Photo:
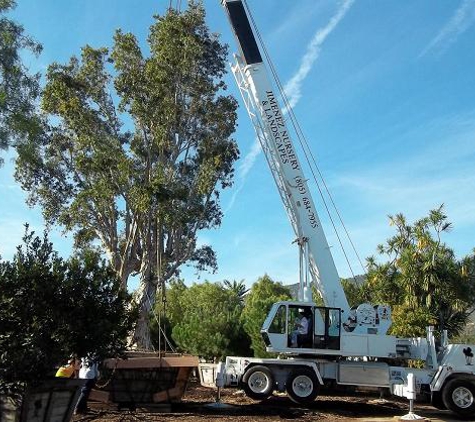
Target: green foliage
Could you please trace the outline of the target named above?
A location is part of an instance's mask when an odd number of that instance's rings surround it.
[[[197,355],[209,360],[221,359],[230,354],[238,354],[245,350],[245,342],[250,342],[246,338],[240,325],[240,317],[242,306],[239,296],[231,290],[224,288],[221,284],[206,282],[202,284],[194,284],[189,288],[184,289],[182,284],[174,283],[169,290],[168,303],[173,308],[170,314],[170,321],[173,327],[172,336],[178,347],[183,351]],[[172,305],[171,297],[175,299],[177,303]],[[174,312],[179,306],[180,310],[179,315]],[[178,294],[169,294],[176,289]]]
[[[475,324],[473,321],[473,314],[472,317],[470,321],[465,328],[464,331],[454,338],[451,339],[451,342],[455,343],[468,344],[475,344]]]
[[[101,357],[114,355],[125,349],[127,335],[136,316],[134,310],[129,310],[130,296],[121,288],[114,271],[101,260],[97,254],[87,250],[81,255],[63,261],[54,250],[45,233],[42,240],[27,229],[23,245],[19,246],[13,260],[0,262],[0,358],[0,391],[12,391],[34,381],[43,379],[54,371],[55,365],[65,362],[71,353],[84,356],[90,353]]]
[[[183,312],[181,300],[183,293],[188,289],[181,279],[174,278],[169,281],[165,294],[161,294],[157,299],[153,310],[150,316],[150,324],[151,338],[155,349],[160,350],[166,349],[165,347],[159,348],[161,341],[169,341],[172,348],[177,349],[177,344],[173,341],[172,332],[173,327],[182,320]],[[160,322],[161,332],[159,330],[159,324]],[[162,337],[164,332],[166,338]]]
[[[437,326],[437,320],[432,315],[430,310],[425,307],[417,307],[415,308],[408,304],[393,305],[392,312],[392,316],[393,324],[391,330],[392,335],[404,337],[426,337],[426,327],[431,326]]]
[[[39,136],[41,126],[39,118],[35,111],[35,101],[39,94],[39,75],[30,75],[24,65],[20,55],[26,51],[38,55],[42,47],[25,34],[22,26],[6,17],[7,13],[16,6],[16,2],[12,0],[0,0],[0,148],[5,149],[13,143],[22,141],[26,138]]]
[[[146,320],[157,288],[178,274],[180,266],[185,263],[193,264],[198,270],[216,268],[216,257],[211,246],[197,246],[197,230],[219,227],[222,216],[219,201],[219,191],[231,185],[233,174],[233,165],[239,154],[237,146],[231,136],[235,129],[237,101],[224,93],[226,87],[222,79],[225,72],[227,48],[206,28],[204,7],[192,1],[183,13],[170,9],[165,16],[156,16],[148,37],[149,54],[143,53],[134,34],[117,31],[111,53],[105,48],[83,47],[80,58],[72,57],[67,64],[52,63],[48,69],[41,107],[51,118],[51,127],[42,137],[20,146],[15,177],[29,193],[28,203],[40,205],[48,224],[58,224],[73,232],[77,246],[82,247],[98,239],[125,287],[130,274],[139,273],[141,278],[141,332],[136,339],[142,347],[148,348]],[[132,133],[123,130],[123,117],[134,124]]]
[[[312,299],[314,303],[318,306],[325,306],[324,301],[322,297],[315,284],[312,284],[311,288],[312,294]]]
[[[355,280],[351,279],[342,279],[341,283],[350,307],[357,306],[361,304],[369,301],[370,294],[367,290],[367,287],[365,283],[359,284]]]
[[[238,297],[242,304],[243,302],[244,304],[245,297],[249,290],[246,286],[244,280],[236,281],[238,280],[229,281],[231,280],[224,280],[223,283],[226,289],[227,289],[233,292]]]
[[[410,226],[402,214],[390,217],[391,224],[396,227],[397,233],[384,244],[379,246],[379,253],[389,258],[388,262],[379,265],[374,258],[369,259],[368,285],[367,289],[372,292],[373,302],[383,302],[391,304],[394,310],[394,322],[391,333],[405,336],[425,334],[425,325],[434,325],[439,330],[447,329],[451,336],[457,335],[464,327],[475,300],[475,282],[474,257],[467,257],[461,261],[457,261],[452,250],[442,241],[443,234],[449,231],[451,227],[441,205],[438,209],[430,211],[428,216],[417,221]]]
[[[68,331],[63,334],[69,336],[69,342],[68,349],[73,351],[79,356],[84,356],[91,353],[99,357],[111,356],[125,350],[128,335],[137,318],[137,310],[131,302],[131,296],[122,288],[115,272],[95,250],[83,250],[66,262],[67,271],[63,280],[64,288],[63,295],[71,302],[63,307],[63,311],[68,314],[67,323]]]
[[[169,320],[171,325],[173,326],[180,322],[182,318],[183,312],[182,305],[182,298],[187,288],[182,279],[174,279],[169,282],[166,297],[166,315]],[[157,306],[159,305],[157,302]]]
[[[237,281],[237,280],[230,281],[228,280],[223,280],[224,287],[230,298],[230,307],[232,310],[232,317],[230,326],[231,338],[229,349],[230,349],[229,355],[248,356],[252,356],[251,344],[251,340],[244,328],[242,317],[242,313],[246,304],[246,296],[249,291],[245,284],[244,280]]]
[[[268,357],[271,355],[265,351],[265,345],[261,336],[260,331],[266,317],[270,309],[275,302],[282,300],[291,300],[290,290],[278,282],[274,282],[267,274],[259,279],[252,287],[246,298],[245,305],[242,315],[244,329],[251,339],[251,347],[254,352],[254,357]]]

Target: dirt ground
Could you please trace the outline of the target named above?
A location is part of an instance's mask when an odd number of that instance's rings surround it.
[[[157,406],[156,408],[118,409],[117,406],[105,405],[101,403],[90,403],[90,410],[86,415],[76,416],[72,419],[76,422],[110,422],[161,421],[174,422],[178,421],[191,422],[225,421],[252,422],[262,422],[293,420],[306,421],[397,421],[409,412],[409,401],[392,399],[380,399],[376,396],[367,395],[337,396],[329,396],[321,395],[311,406],[305,407],[297,406],[285,395],[276,394],[263,402],[256,402],[246,397],[243,391],[231,389],[223,389],[220,402],[216,404],[216,392],[200,386],[198,382],[191,382],[181,403],[170,406]],[[462,420],[449,412],[437,410],[428,405],[416,404],[413,412],[431,422],[449,422]]]

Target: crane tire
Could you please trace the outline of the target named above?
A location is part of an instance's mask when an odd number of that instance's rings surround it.
[[[262,365],[258,365],[250,368],[246,371],[243,377],[243,388],[247,396],[255,400],[263,400],[269,397],[274,390],[275,382],[274,378],[270,369]]]
[[[442,396],[443,402],[448,409],[455,413],[464,417],[475,416],[475,384],[467,379],[456,378],[447,382],[442,391]]]
[[[307,405],[313,402],[318,395],[320,387],[320,384],[314,371],[309,368],[298,368],[291,372],[286,383],[286,390],[291,400],[299,404]]]

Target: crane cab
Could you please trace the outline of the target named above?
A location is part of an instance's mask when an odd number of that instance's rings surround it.
[[[269,352],[299,354],[338,354],[340,349],[341,329],[341,319],[342,309],[317,306],[313,303],[303,302],[281,301],[273,305],[260,331]]]

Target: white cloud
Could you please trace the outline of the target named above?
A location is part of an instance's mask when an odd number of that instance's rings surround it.
[[[307,50],[301,61],[301,64],[298,70],[290,80],[286,84],[284,89],[289,101],[291,107],[295,107],[301,97],[301,85],[311,70],[321,51],[321,47],[327,38],[335,29],[339,23],[344,17],[353,4],[355,0],[345,0],[325,27],[318,29],[311,41],[307,46]]]
[[[326,26],[317,31],[308,46],[306,54],[302,58],[300,67],[296,73],[287,83],[285,88],[286,94],[289,100],[291,107],[295,106],[301,98],[301,85],[309,73],[321,50],[321,46],[329,35],[336,27],[346,14],[354,2],[354,0],[345,0],[334,16],[330,20]],[[244,186],[247,175],[253,166],[257,158],[261,151],[261,147],[257,138],[255,141],[239,168],[239,184],[234,190],[233,195],[225,211],[226,214],[233,206],[238,195]]]
[[[244,187],[247,176],[249,172],[252,168],[257,158],[261,152],[261,147],[259,142],[257,138],[256,138],[251,148],[244,158],[242,162],[239,167],[238,181],[238,185],[234,188],[232,196],[228,204],[224,213],[227,213],[233,206],[238,195]]]
[[[418,56],[421,57],[431,51],[435,51],[439,54],[443,54],[448,49],[450,45],[454,43],[460,35],[471,27],[475,22],[475,0],[463,0],[450,19],[442,28],[437,35]]]
[[[253,166],[256,159],[260,153],[261,151],[261,147],[259,142],[256,138],[250,150],[243,160],[239,168],[241,178],[245,178]]]

